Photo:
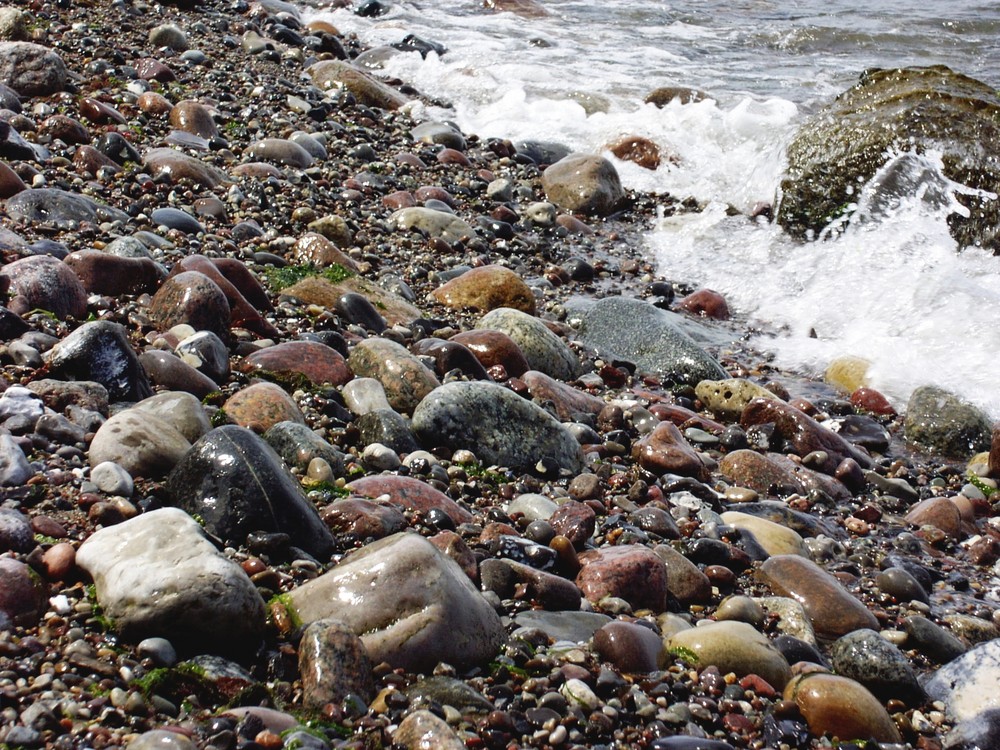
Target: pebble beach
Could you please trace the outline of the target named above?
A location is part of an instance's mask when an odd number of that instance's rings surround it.
[[[624,191],[611,161],[546,142],[513,143],[411,118],[409,105],[431,96],[378,73],[386,56],[444,50],[403,30],[396,47],[373,48],[281,0],[165,4],[32,2],[0,7],[0,502],[0,748],[316,748],[644,748],[709,750],[853,747],[983,750],[1000,746],[1000,599],[996,480],[1000,477],[1000,433],[981,410],[936,387],[918,388],[902,410],[866,384],[864,360],[837,359],[822,380],[782,371],[745,343],[752,332],[718,293],[660,273],[645,252],[641,233],[656,219],[703,209],[692,197]],[[662,160],[655,144],[635,135],[607,145],[617,158],[654,170]],[[649,95],[662,103],[699,92],[664,88]],[[523,1],[482,11],[533,13]],[[386,6],[369,0],[351,10],[376,15]],[[769,221],[772,208],[761,205],[745,221]]]

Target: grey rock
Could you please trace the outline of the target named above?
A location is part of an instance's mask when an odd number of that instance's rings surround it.
[[[580,446],[566,428],[539,406],[522,398],[508,389],[492,383],[473,381],[448,383],[432,391],[418,406],[413,414],[412,425],[415,434],[425,447],[442,446],[473,451],[482,463],[503,465],[517,471],[529,471],[546,475],[554,467],[556,471],[579,472],[584,462]]]
[[[580,313],[577,337],[580,342],[595,349],[603,356],[632,362],[642,371],[668,376],[693,385],[703,380],[724,380],[729,376],[718,362],[699,346],[679,325],[675,314],[659,309],[644,301],[622,297],[610,297],[601,300]]]
[[[361,638],[345,624],[337,620],[318,620],[309,624],[304,630],[298,651],[299,671],[302,679],[303,705],[310,710],[321,710],[327,703],[340,703],[350,694],[360,696],[367,704],[376,693],[371,662]]]
[[[538,629],[544,632],[554,641],[569,641],[583,644],[592,638],[595,632],[613,620],[609,616],[593,612],[582,611],[576,612],[549,612],[541,610],[530,610],[518,614],[512,619],[518,627]]]
[[[378,443],[387,447],[399,454],[410,453],[420,448],[407,420],[400,414],[390,409],[381,409],[368,412],[357,419],[355,423],[360,432],[360,439],[362,444],[367,445]]]
[[[68,75],[66,67],[61,57],[49,48],[29,42],[13,41],[0,43],[0,82],[12,89],[22,96],[43,96],[63,90],[67,82]]]
[[[189,393],[168,391],[156,394],[135,404],[134,409],[153,416],[169,424],[181,434],[190,443],[194,443],[212,429],[209,418],[201,402]]]
[[[38,419],[35,426],[36,433],[57,443],[68,445],[85,443],[86,431],[63,415],[49,411]]]
[[[416,230],[431,237],[439,238],[450,243],[454,243],[460,240],[477,236],[473,227],[462,219],[450,213],[423,207],[410,207],[398,210],[391,215],[389,220],[398,229],[404,231],[411,231]]]
[[[510,308],[496,308],[485,315],[476,323],[476,328],[497,330],[508,335],[519,347],[531,369],[540,371],[553,378],[560,380],[572,380],[580,374],[582,368],[578,359],[566,343],[548,328],[541,320],[518,310]]]
[[[290,592],[285,600],[302,623],[331,618],[341,620],[360,636],[373,662],[385,661],[409,671],[429,671],[439,662],[444,661],[460,669],[483,663],[495,655],[505,637],[499,617],[479,593],[459,566],[419,535],[404,532],[382,539],[350,555],[330,571]]]
[[[130,498],[134,490],[134,482],[130,473],[120,465],[112,461],[103,461],[92,467],[90,474],[90,480],[102,493]]]
[[[392,735],[393,744],[408,750],[422,750],[426,748],[435,748],[435,750],[461,750],[465,749],[465,743],[444,720],[427,710],[417,710],[407,715]]]
[[[152,210],[150,218],[155,225],[162,226],[188,234],[196,234],[205,232],[204,226],[192,215],[182,210],[170,207],[163,207]]]
[[[436,144],[461,151],[465,150],[466,142],[462,133],[447,123],[435,122],[424,122],[419,124],[411,130],[411,135],[415,141],[432,144]]]
[[[509,559],[486,559],[480,565],[480,579],[483,590],[492,591],[503,599],[516,598],[525,598],[530,601],[536,601],[546,610],[559,611],[579,609],[583,594],[575,584],[564,578]]]
[[[312,134],[302,131],[295,131],[289,138],[289,140],[305,149],[314,159],[322,161],[326,159],[328,155],[326,148],[320,138]]]
[[[137,646],[137,653],[142,657],[149,657],[158,667],[173,667],[177,662],[177,654],[175,648],[167,639],[160,637],[150,637],[139,642]]]
[[[907,441],[927,450],[952,458],[966,459],[976,452],[988,450],[990,446],[991,432],[991,423],[984,413],[976,407],[955,395],[935,386],[923,386],[914,391],[908,402],[904,424],[904,435]]]
[[[923,683],[923,687],[932,699],[944,702],[950,715],[961,721],[972,719],[984,711],[1000,708],[1000,691],[995,690],[1000,678],[1000,639],[987,642],[979,645],[929,675]]]
[[[108,321],[93,321],[82,325],[53,347],[44,357],[52,375],[72,380],[95,381],[107,389],[109,399],[112,403],[122,401],[138,401],[153,395],[146,374],[129,342],[124,326]]]
[[[185,735],[176,732],[160,729],[147,731],[136,737],[127,745],[127,750],[196,750],[196,744]]]
[[[0,486],[11,487],[23,485],[36,473],[27,460],[22,450],[12,436],[8,434],[1,434],[0,439]]]
[[[16,510],[7,508],[0,508],[0,553],[9,551],[20,552],[27,552],[35,548],[34,534],[28,517]]]
[[[841,637],[830,646],[829,659],[836,673],[858,681],[883,701],[892,698],[898,698],[912,706],[921,705],[927,698],[919,684],[916,675],[907,658],[897,647],[872,630],[861,629]]]
[[[196,522],[180,509],[164,508],[146,513],[92,534],[78,551],[75,562],[94,579],[98,601],[115,628],[127,638],[164,637],[176,644],[196,647],[200,651],[238,651],[255,645],[264,628],[265,606],[256,588],[239,566],[219,553]]]
[[[406,688],[404,692],[413,705],[434,701],[442,705],[452,706],[462,712],[480,713],[492,711],[494,707],[492,702],[466,683],[451,677],[435,675],[421,678]]]
[[[605,215],[612,213],[625,197],[617,170],[608,160],[598,155],[572,153],[546,168],[542,176],[542,186],[548,200],[567,211]]]
[[[174,350],[183,359],[216,383],[223,383],[228,377],[230,372],[229,353],[227,347],[217,334],[210,331],[200,331],[181,341]]]
[[[45,406],[41,399],[33,392],[27,388],[20,386],[10,386],[0,397],[0,423],[16,416],[30,425],[32,429],[45,412]]]
[[[315,160],[309,151],[299,144],[290,140],[274,138],[268,138],[251,143],[247,148],[245,154],[250,160],[267,162],[291,167],[299,169],[305,169],[311,166]]]
[[[184,51],[188,49],[188,41],[185,33],[178,25],[169,23],[159,25],[150,30],[148,37],[150,44],[155,47],[165,47],[177,51]]]
[[[911,641],[920,651],[938,663],[946,664],[966,653],[967,647],[945,629],[922,616],[911,616],[904,619],[903,626],[909,637],[908,646]]]
[[[133,477],[159,478],[167,474],[183,458],[192,445],[182,433],[169,423],[153,414],[143,412],[133,408],[117,413],[103,424],[94,436],[89,449],[89,458],[92,468],[104,462],[115,462]]]
[[[358,417],[373,411],[391,408],[382,384],[376,378],[356,377],[343,386],[343,395],[346,406]]]
[[[128,224],[130,217],[125,212],[100,203],[86,196],[54,188],[36,188],[18,193],[7,200],[6,209],[11,218],[17,221],[63,229],[74,229],[82,222],[93,224],[118,221]]]
[[[343,454],[307,426],[297,422],[283,421],[272,426],[264,435],[264,439],[289,467],[305,469],[314,458],[321,458],[329,464],[335,476],[342,476],[344,472],[345,458]]]

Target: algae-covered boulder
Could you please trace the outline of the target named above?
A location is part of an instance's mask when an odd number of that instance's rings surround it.
[[[820,232],[833,220],[842,217],[859,198],[858,187],[869,181],[887,162],[889,153],[940,153],[945,177],[975,190],[994,191],[1000,182],[1000,97],[991,86],[941,66],[921,68],[875,69],[863,73],[858,84],[802,125],[788,149],[788,172],[782,184],[777,220],[787,231],[798,236]],[[957,197],[969,210],[968,218],[953,213],[949,219],[953,236],[961,246],[980,245],[1000,253],[1000,202],[968,193]],[[944,201],[947,186],[914,168],[914,157],[906,157],[880,178],[880,189],[891,200],[893,193],[914,193],[924,184],[924,200]]]

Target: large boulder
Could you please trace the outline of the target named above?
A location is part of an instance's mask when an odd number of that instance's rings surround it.
[[[804,124],[788,149],[788,173],[782,184],[777,221],[795,236],[819,231],[844,214],[858,199],[858,186],[869,181],[885,165],[887,152],[941,153],[946,177],[976,190],[994,191],[1000,180],[1000,99],[993,87],[940,66],[921,68],[870,70],[861,75],[860,82]],[[981,245],[1000,252],[1000,203],[983,196],[966,194],[958,197],[971,211],[967,218],[953,213],[949,219],[953,235],[961,245]],[[897,161],[897,169],[880,179],[881,198],[891,199],[894,194],[913,193],[922,181],[910,167],[920,167],[912,158]],[[943,185],[931,185],[923,200],[943,200]]]

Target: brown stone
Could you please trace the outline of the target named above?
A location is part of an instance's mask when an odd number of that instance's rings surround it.
[[[605,625],[596,631],[593,637],[594,648],[603,660],[611,663],[617,671],[625,673],[648,673],[658,669],[663,651],[663,643],[660,637],[648,627],[629,622],[615,621]]]
[[[719,293],[709,289],[699,289],[684,297],[677,302],[677,307],[692,314],[718,320],[729,320],[730,312],[724,297]]]
[[[234,177],[241,178],[248,178],[260,180],[265,180],[269,178],[284,179],[285,174],[283,170],[274,165],[263,162],[256,161],[241,164],[233,167],[231,171]]]
[[[587,414],[598,415],[605,406],[604,401],[583,391],[555,379],[539,371],[531,370],[520,376],[527,386],[532,397],[537,402],[548,402],[552,404],[558,417],[564,421],[572,421],[576,419],[576,415]]]
[[[47,118],[41,123],[40,131],[67,144],[81,144],[90,143],[91,135],[85,126],[77,120],[66,115],[56,114]]]
[[[149,115],[159,116],[170,112],[173,106],[169,100],[161,94],[152,91],[148,91],[140,95],[137,100],[137,105],[142,112]]]
[[[22,191],[28,188],[22,180],[5,161],[0,161],[0,199],[5,199]]]
[[[504,307],[516,309],[531,315],[535,314],[535,299],[531,290],[518,275],[503,266],[489,265],[472,269],[446,283],[431,293],[433,297],[446,306],[457,309],[473,309],[487,312],[496,308]]]
[[[450,530],[444,530],[429,538],[430,542],[445,555],[457,563],[466,575],[474,582],[479,582],[478,562],[476,556],[459,534]]]
[[[678,428],[670,422],[660,422],[653,431],[636,442],[633,448],[633,456],[645,470],[658,475],[669,473],[685,476],[702,477],[707,476],[707,470],[698,453],[686,441]]]
[[[655,89],[645,97],[645,102],[654,104],[657,108],[662,108],[676,99],[679,104],[683,105],[696,102],[709,98],[706,93],[693,88],[680,86],[663,86]]]
[[[167,83],[176,80],[176,75],[169,66],[162,62],[151,58],[141,58],[134,64],[139,78],[146,80],[154,80],[163,83]]]
[[[111,105],[89,97],[85,97],[80,102],[80,112],[82,116],[95,123],[104,124],[111,123],[126,124],[127,120],[124,115]]]
[[[653,551],[663,560],[666,567],[667,585],[669,591],[682,605],[705,603],[711,600],[712,594],[712,583],[707,574],[677,550],[668,545],[657,545]]]
[[[880,392],[868,387],[863,386],[856,389],[850,396],[850,402],[858,409],[874,414],[884,416],[894,416],[897,412],[885,396]]]
[[[80,320],[86,316],[87,308],[86,292],[78,277],[68,265],[50,255],[40,255],[19,259],[0,268],[0,277],[9,280],[9,290],[10,298],[7,307],[16,314],[23,315],[35,309],[48,310],[60,319],[73,318]]]
[[[271,306],[265,291],[241,262],[235,259],[218,259],[212,260],[200,255],[190,255],[184,257],[176,264],[172,273],[194,272],[202,274],[216,284],[225,297],[230,310],[230,324],[247,329],[266,337],[278,337],[280,332],[263,317],[260,310],[270,310]]]
[[[594,235],[594,230],[581,220],[574,216],[569,214],[562,214],[556,217],[556,223],[571,234],[580,235]]]
[[[224,293],[217,283],[206,275],[195,271],[183,271],[168,278],[153,297],[149,310],[151,317],[159,328],[165,330],[182,323],[190,325],[197,331],[210,330],[224,340],[228,337],[231,317],[229,304]]]
[[[595,603],[608,596],[621,598],[630,603],[634,609],[649,609],[661,613],[666,607],[668,593],[666,567],[661,558],[648,548],[636,545],[625,545],[585,551],[578,556],[582,567],[575,581],[588,600]]]
[[[411,348],[414,353],[420,356],[431,357],[434,361],[434,371],[440,377],[444,377],[447,373],[457,369],[470,379],[481,380],[491,380],[490,376],[471,350],[460,343],[450,340],[445,340],[432,337],[426,337],[414,343]]]
[[[911,508],[905,517],[906,522],[918,526],[929,525],[942,531],[954,540],[961,538],[962,534],[962,519],[959,507],[949,499],[944,497],[932,497],[918,503]]]
[[[278,385],[267,382],[257,382],[237,392],[224,403],[223,409],[232,421],[239,425],[261,433],[265,432],[279,422],[292,421],[305,424],[305,419],[292,398]]]
[[[1000,424],[993,426],[991,434],[991,442],[988,459],[988,476],[995,478],[1000,478]]]
[[[548,520],[554,531],[566,537],[576,549],[582,550],[596,529],[596,513],[590,506],[584,503],[570,500],[559,505]]]
[[[321,343],[312,341],[288,341],[253,352],[245,358],[243,370],[248,372],[261,371],[285,377],[295,375],[303,376],[316,385],[326,384],[341,386],[354,377],[343,356],[332,348]]]
[[[646,138],[638,136],[626,136],[609,145],[608,149],[618,158],[624,161],[632,162],[646,169],[655,170],[660,166],[661,160],[660,150],[656,143]]]
[[[282,291],[307,303],[335,309],[339,299],[349,292],[361,294],[377,307],[380,314],[390,325],[398,323],[408,323],[423,315],[420,310],[396,295],[359,276],[354,276],[336,283],[319,276],[313,276],[302,280]]]
[[[391,505],[374,502],[368,499],[350,497],[335,501],[320,513],[322,519],[331,530],[339,534],[350,534],[362,539],[371,538],[378,539],[405,530],[407,526],[405,517],[397,508]]]
[[[89,145],[81,145],[75,151],[73,157],[73,162],[76,167],[83,172],[95,175],[102,169],[110,169],[117,173],[122,171],[123,167],[119,164],[95,148]]]
[[[377,80],[353,65],[339,60],[325,60],[311,66],[305,70],[316,85],[323,89],[342,88],[352,93],[360,103],[366,106],[390,110],[396,110],[408,101],[402,94]]]
[[[204,188],[212,189],[223,183],[229,182],[229,178],[220,170],[197,159],[172,148],[165,147],[153,149],[146,153],[143,159],[144,166],[153,178],[165,178],[175,184],[182,180],[189,180]]]
[[[352,371],[360,377],[373,377],[381,382],[390,405],[399,412],[411,413],[425,396],[440,384],[435,374],[415,356],[401,345],[388,339],[370,338],[357,343],[350,352],[348,363]]]
[[[62,542],[52,546],[43,553],[42,562],[47,578],[53,581],[60,581],[65,580],[75,568],[75,549],[71,543]]]
[[[318,620],[308,625],[303,634],[298,650],[298,662],[302,685],[303,705],[307,710],[320,711],[329,703],[342,703],[349,695],[358,695],[366,702],[370,701],[375,693],[374,677],[369,657],[361,638],[348,626],[336,620]],[[274,735],[278,740],[274,747],[282,747],[281,737]]]
[[[759,577],[777,595],[790,597],[801,603],[812,623],[816,634],[823,638],[833,639],[862,628],[879,630],[878,620],[862,603],[845,590],[835,578],[811,561],[797,555],[781,555],[771,557],[759,567]]]
[[[74,251],[65,257],[64,262],[76,273],[87,292],[92,294],[107,295],[154,293],[166,274],[162,267],[149,258],[119,256],[92,249]]]
[[[27,627],[35,624],[42,612],[47,598],[45,590],[36,579],[31,570],[25,563],[9,558],[0,558],[0,614],[4,614],[15,624]]]
[[[762,495],[779,494],[804,493],[804,486],[793,473],[767,456],[751,450],[737,450],[724,456],[719,465],[720,472],[735,485],[752,489]]]
[[[380,498],[387,495],[387,501],[397,506],[424,514],[433,509],[441,510],[449,516],[456,525],[473,522],[473,516],[449,497],[421,480],[411,477],[384,475],[372,475],[355,480],[347,485],[347,489],[360,496],[371,498]]]
[[[200,399],[220,389],[219,385],[209,377],[174,354],[167,351],[151,349],[142,353],[139,357],[139,361],[152,384],[166,390],[187,392]]]
[[[834,736],[844,741],[873,739],[885,743],[900,743],[901,738],[894,723],[881,703],[861,684],[851,679],[822,672],[816,671],[798,675],[789,682],[784,691],[784,699],[796,703],[812,734]]]
[[[471,166],[471,162],[465,154],[453,148],[446,147],[437,152],[436,158],[439,163],[446,164],[457,164],[463,166]]]
[[[488,369],[497,365],[501,366],[510,377],[522,377],[529,369],[529,365],[519,346],[505,333],[490,329],[475,329],[462,332],[453,336],[450,340],[463,344],[473,352],[484,367]]]
[[[218,135],[218,129],[210,111],[207,107],[193,100],[184,100],[179,102],[170,110],[169,119],[170,124],[176,129],[210,139]]]
[[[266,138],[250,144],[244,152],[245,156],[252,161],[259,161],[287,166],[299,169],[305,169],[311,166],[314,160],[311,154],[302,146],[290,140],[277,138]]]
[[[414,196],[410,191],[400,190],[391,193],[383,197],[382,204],[391,210],[397,210],[412,207],[418,205]]]

